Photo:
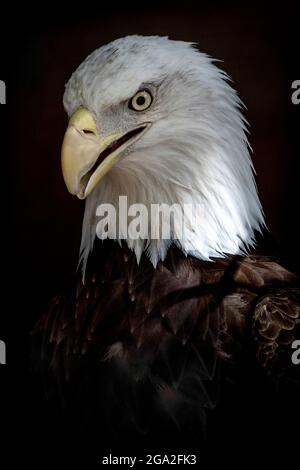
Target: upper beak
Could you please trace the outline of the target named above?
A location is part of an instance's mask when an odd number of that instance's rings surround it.
[[[71,117],[62,143],[61,156],[62,171],[65,183],[70,193],[77,195],[78,198],[83,199],[88,196],[100,180],[112,167],[119,159],[123,151],[138,138],[149,125],[148,122],[126,133],[118,132],[112,133],[104,138],[100,138],[97,132],[95,120],[91,113],[86,108],[79,108]]]

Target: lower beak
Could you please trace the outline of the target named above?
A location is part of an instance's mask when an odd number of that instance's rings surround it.
[[[95,120],[89,111],[84,108],[80,108],[71,116],[63,141],[61,155],[62,171],[65,183],[69,192],[76,195],[80,199],[85,199],[92,191],[101,179],[119,160],[123,151],[126,148],[139,138],[143,132],[149,125],[149,122],[127,133],[115,132],[101,139],[97,133]]]

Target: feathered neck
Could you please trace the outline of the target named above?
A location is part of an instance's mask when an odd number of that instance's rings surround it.
[[[107,238],[114,239],[119,243],[125,241],[130,249],[135,253],[138,263],[144,250],[154,267],[166,256],[169,247],[173,241],[185,255],[190,255],[203,260],[208,260],[233,255],[245,254],[254,243],[254,235],[263,224],[263,216],[251,170],[249,165],[247,178],[242,179],[238,173],[242,171],[246,172],[247,168],[231,168],[229,161],[226,166],[216,162],[213,177],[210,173],[211,168],[201,167],[201,177],[198,171],[193,171],[193,148],[179,149],[167,153],[168,160],[177,159],[180,163],[174,173],[169,172],[167,158],[164,159],[165,168],[154,165],[150,168],[135,165],[135,159],[142,156],[133,154],[127,161],[123,160],[118,168],[114,168],[103,180],[86,202],[81,243],[81,258],[84,270],[96,237],[103,239]],[[176,211],[170,239],[151,239],[151,208],[152,204],[159,205],[163,218],[169,218],[170,206],[176,205],[182,208],[183,220]],[[133,204],[142,204],[147,210],[147,215],[141,214],[141,219],[148,218],[148,232],[145,239],[135,239],[130,236],[129,224],[134,218],[126,215]],[[108,204],[115,208],[115,214],[107,213],[108,225],[99,224],[100,218],[97,214],[98,204]],[[202,159],[212,159],[210,154],[218,150],[208,146]],[[117,223],[116,234],[114,232],[113,215]],[[186,176],[189,172],[188,185],[186,185]],[[176,236],[181,233],[185,234],[182,238]],[[180,158],[177,154],[181,149],[182,153]],[[126,198],[126,205],[121,203]],[[188,212],[185,211],[185,206],[189,208]],[[237,151],[245,150],[237,147]],[[155,149],[151,149],[152,156]],[[122,210],[123,216],[119,217]],[[184,225],[182,230],[182,219]]]

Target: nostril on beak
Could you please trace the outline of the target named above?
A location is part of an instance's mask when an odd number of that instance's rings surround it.
[[[83,133],[86,134],[90,134],[95,135],[95,132],[93,130],[89,129],[82,129]]]

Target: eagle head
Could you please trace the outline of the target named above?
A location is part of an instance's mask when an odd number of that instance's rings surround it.
[[[242,254],[254,243],[255,231],[259,231],[264,224],[264,217],[257,193],[246,133],[247,127],[241,112],[242,104],[236,93],[228,83],[228,75],[214,65],[212,58],[198,51],[191,43],[154,36],[145,37],[136,35],[116,40],[96,50],[83,61],[68,81],[64,95],[64,106],[69,116],[69,123],[62,146],[62,171],[68,191],[86,201],[81,247],[81,256],[84,267],[96,237],[123,239],[135,253],[138,261],[145,250],[154,266],[165,257],[170,243],[175,243],[185,253],[207,260],[232,254]],[[185,215],[183,236],[178,236],[179,212],[175,210],[169,238],[153,237],[148,222],[158,223],[151,219],[151,205],[160,205],[160,217],[165,218],[170,206],[182,207],[186,205],[195,209]],[[148,228],[140,237],[132,237],[128,228],[132,213],[120,218],[119,196],[126,196],[128,207],[136,204],[147,209],[140,214]],[[97,208],[102,204],[111,205],[116,209],[117,233],[107,224],[98,224]]]

